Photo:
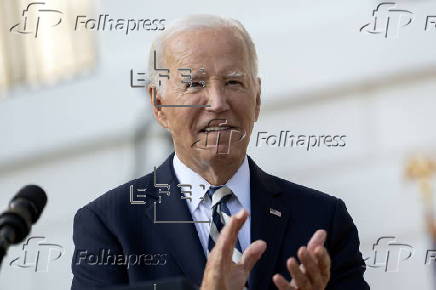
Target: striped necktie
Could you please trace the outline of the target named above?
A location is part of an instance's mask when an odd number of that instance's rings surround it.
[[[207,192],[207,194],[212,202],[212,220],[210,230],[208,245],[208,254],[213,249],[221,231],[224,226],[229,222],[231,215],[230,211],[227,206],[227,202],[233,198],[235,198],[235,196],[231,190],[226,186],[211,186]],[[232,259],[233,263],[240,263],[242,256],[242,250],[238,239],[236,245],[233,252]]]

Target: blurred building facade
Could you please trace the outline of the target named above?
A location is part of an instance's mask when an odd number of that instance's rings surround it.
[[[366,277],[372,289],[431,289],[432,267],[424,264],[426,251],[432,247],[424,223],[418,187],[404,178],[404,169],[408,157],[416,153],[435,154],[436,133],[434,129],[436,101],[436,53],[434,49],[436,30],[425,30],[426,17],[431,14],[436,15],[436,4],[431,1],[410,2],[402,1],[397,5],[413,12],[413,21],[392,38],[359,30],[362,26],[373,21],[372,13],[379,3],[372,1],[314,1],[278,2],[277,6],[267,5],[263,1],[207,3],[195,1],[147,4],[142,1],[130,1],[126,4],[111,0],[100,3],[91,15],[108,14],[114,17],[157,17],[171,20],[186,14],[209,13],[232,17],[241,21],[253,37],[258,52],[262,82],[262,111],[253,133],[248,153],[264,170],[294,182],[318,189],[343,199],[360,232],[361,252],[371,261],[373,245],[381,237],[395,237],[398,243],[410,244],[414,251],[412,258],[402,262],[397,271],[387,271],[382,267],[368,267]],[[72,229],[73,217],[77,210],[109,189],[150,172],[171,152],[167,134],[153,122],[149,102],[144,89],[130,87],[129,70],[145,71],[150,43],[156,32],[138,32],[127,35],[113,30],[93,34],[97,41],[98,65],[91,74],[38,88],[19,86],[3,92],[0,108],[0,205],[4,207],[15,192],[24,184],[35,183],[45,188],[49,195],[49,203],[41,220],[34,228],[32,235],[43,236],[50,242],[63,245],[65,255],[51,264],[48,272],[36,272],[29,269],[11,267],[7,263],[22,253],[18,246],[11,250],[0,272],[0,286],[5,289],[69,289],[71,281]],[[278,135],[282,131],[289,131],[296,135],[345,135],[346,145],[342,147],[319,147],[311,148],[256,145],[259,131]],[[3,26],[0,35],[9,34],[8,27]]]

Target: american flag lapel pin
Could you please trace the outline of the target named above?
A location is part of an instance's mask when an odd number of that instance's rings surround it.
[[[277,215],[275,216],[281,217],[281,212],[275,209],[271,208],[270,209],[270,214]]]

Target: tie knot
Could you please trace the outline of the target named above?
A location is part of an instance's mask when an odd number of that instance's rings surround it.
[[[208,189],[207,194],[210,198],[212,202],[212,207],[213,207],[220,202],[224,201],[224,199],[225,197],[230,198],[233,193],[227,186],[210,186],[209,191]]]

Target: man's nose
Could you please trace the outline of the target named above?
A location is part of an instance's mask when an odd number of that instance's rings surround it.
[[[205,107],[207,111],[219,112],[223,112],[229,110],[230,106],[229,107],[228,99],[221,85],[217,84],[212,84],[206,89],[207,93],[208,103],[209,107]]]

